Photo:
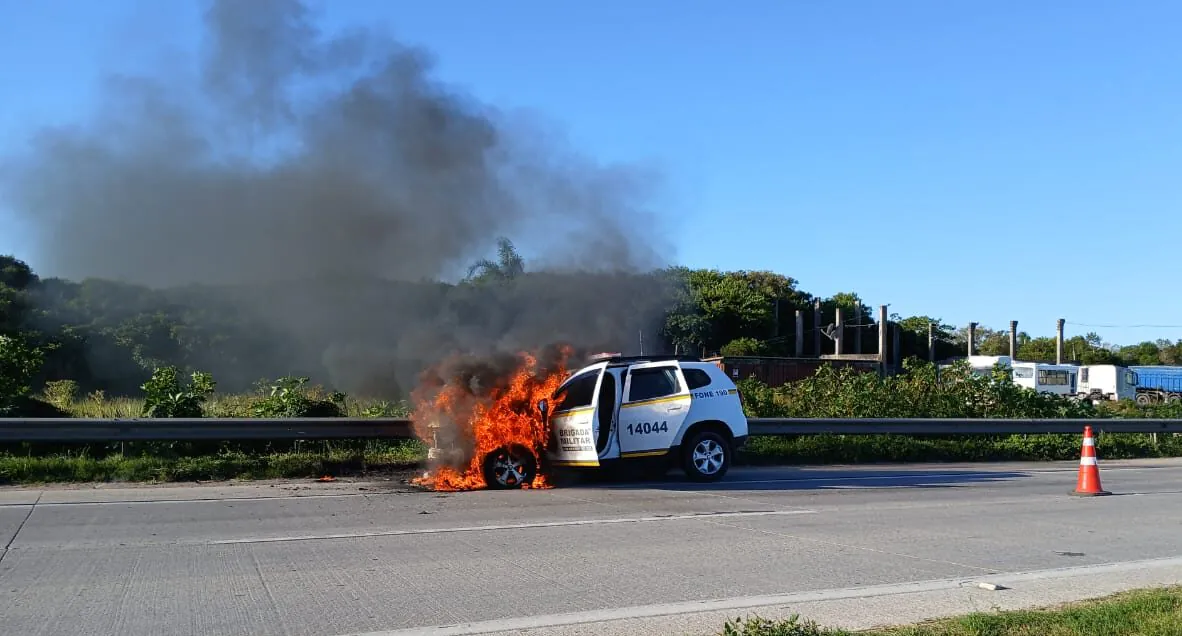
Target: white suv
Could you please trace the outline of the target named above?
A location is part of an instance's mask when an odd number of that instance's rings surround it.
[[[551,401],[541,400],[538,407],[551,428],[551,437],[544,453],[547,462],[556,466],[597,467],[610,460],[640,458],[665,458],[669,465],[679,465],[690,479],[702,482],[717,481],[729,470],[734,451],[747,441],[748,425],[736,386],[717,365],[694,358],[670,356],[611,356],[578,370],[558,388],[553,398],[554,412],[549,412]]]

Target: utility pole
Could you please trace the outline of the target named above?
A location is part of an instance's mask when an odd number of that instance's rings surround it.
[[[971,357],[975,354],[975,344],[976,328],[978,323],[974,322],[970,322],[968,329],[968,340],[967,355]]]
[[[1017,360],[1016,352],[1017,354],[1017,329],[1018,321],[1014,320],[1010,320],[1009,345],[1009,355],[1012,362]]]
[[[929,321],[928,326],[928,358],[929,362],[934,362],[935,358],[935,324]]]
[[[821,299],[816,299],[814,303],[814,318],[813,323],[814,327],[813,334],[813,350],[814,356],[818,357],[822,354],[821,343],[822,316],[821,307]]]
[[[804,338],[804,312],[799,309],[795,311],[795,356],[799,358],[803,356]]]
[[[854,354],[862,354],[862,329],[861,324],[862,306],[860,301],[857,301],[854,306],[854,319],[855,323],[854,330]]]
[[[887,305],[880,305],[879,309],[878,328],[878,355],[880,366],[880,375],[885,376],[886,372],[887,354]]]
[[[1056,335],[1056,364],[1062,364],[1064,341],[1064,331],[1065,319],[1061,318],[1057,320]]]

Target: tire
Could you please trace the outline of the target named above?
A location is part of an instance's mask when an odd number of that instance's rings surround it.
[[[1139,405],[1145,406],[1153,403],[1153,398],[1148,394],[1141,393],[1136,395],[1135,402]]]
[[[732,460],[733,452],[730,444],[724,436],[714,431],[701,431],[694,434],[687,442],[682,444],[682,468],[690,480],[703,483],[717,481],[723,477],[729,469]]]
[[[524,485],[532,483],[537,474],[537,461],[533,453],[518,444],[506,447],[498,448],[486,455],[482,465],[482,471],[487,487],[494,490],[519,489]]]

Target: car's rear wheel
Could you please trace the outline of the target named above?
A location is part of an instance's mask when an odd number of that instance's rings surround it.
[[[519,445],[512,445],[505,447],[499,448],[486,455],[483,464],[483,473],[486,484],[490,489],[509,489],[520,488],[524,485],[532,483],[537,473],[537,461],[533,453],[528,449]]]
[[[693,435],[683,447],[683,470],[691,480],[699,482],[712,482],[721,479],[729,469],[732,458],[732,447],[724,436],[714,431],[702,431]]]

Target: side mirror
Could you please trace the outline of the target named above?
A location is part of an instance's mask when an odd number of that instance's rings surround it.
[[[545,418],[548,414],[548,400],[544,398],[538,401],[537,407],[542,417]]]

